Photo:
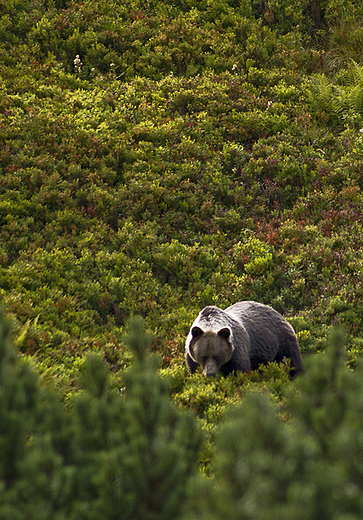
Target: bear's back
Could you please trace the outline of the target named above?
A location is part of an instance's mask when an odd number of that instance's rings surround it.
[[[257,368],[259,364],[274,360],[280,361],[285,357],[291,357],[291,352],[297,352],[297,357],[299,358],[299,349],[296,336],[292,327],[283,317],[278,311],[267,305],[252,301],[241,301],[225,309],[225,312],[242,324],[247,331],[250,339],[250,356],[252,369]],[[295,363],[300,363],[299,359],[293,358]]]

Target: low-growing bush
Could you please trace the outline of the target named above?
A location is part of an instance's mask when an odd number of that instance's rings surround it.
[[[344,341],[340,332],[336,331],[325,354],[307,363],[307,373],[296,381],[296,386],[289,388],[284,418],[279,418],[276,407],[267,396],[261,393],[250,393],[240,406],[231,411],[223,423],[216,439],[214,459],[212,465],[215,479],[209,480],[199,477],[190,488],[190,500],[186,504],[185,518],[262,519],[289,519],[293,517],[306,520],[317,518],[359,518],[362,513],[361,490],[361,443],[362,417],[361,410],[362,388],[362,365],[355,373],[344,366]]]
[[[123,389],[112,388],[105,364],[95,355],[88,357],[82,366],[80,384],[83,389],[72,401],[69,412],[52,390],[40,386],[34,373],[26,363],[17,359],[11,343],[9,321],[0,318],[0,460],[0,516],[8,519],[95,518],[177,518],[186,495],[186,482],[195,471],[201,439],[196,422],[188,412],[178,410],[170,401],[167,382],[157,375],[158,359],[149,357],[147,350],[151,343],[150,336],[143,331],[142,319],[135,319],[125,340],[134,354],[134,365],[124,374]]]

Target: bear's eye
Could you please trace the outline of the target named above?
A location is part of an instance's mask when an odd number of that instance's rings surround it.
[[[214,356],[214,360],[218,363],[220,358],[218,357],[220,356]]]

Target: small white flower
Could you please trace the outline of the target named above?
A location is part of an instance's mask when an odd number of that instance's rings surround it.
[[[359,132],[363,134],[363,129],[362,127],[359,131]]]
[[[74,65],[77,73],[80,74],[82,65],[82,62],[79,55],[76,55],[75,59],[74,60]]]
[[[238,67],[237,64],[233,64],[232,68],[232,72],[233,72],[237,71]]]

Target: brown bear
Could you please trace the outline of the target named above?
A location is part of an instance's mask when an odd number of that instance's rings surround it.
[[[275,310],[271,307],[254,301],[241,301],[223,310],[215,306],[205,307],[199,314],[193,324],[187,337],[185,351],[187,364],[192,374],[200,364],[205,375],[211,376],[221,373],[225,375],[235,371],[248,372],[257,368],[262,363],[264,364],[271,361],[281,361],[285,358],[290,359],[290,372],[291,376],[303,371],[301,355],[296,335],[292,326]]]

